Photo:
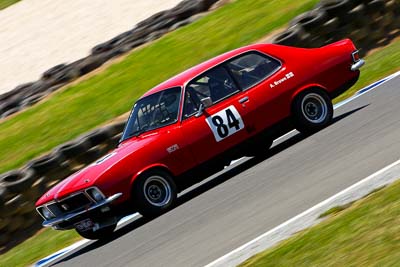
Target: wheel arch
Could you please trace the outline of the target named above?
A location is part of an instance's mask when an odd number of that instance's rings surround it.
[[[311,84],[308,84],[299,88],[296,90],[294,92],[291,97],[290,110],[290,114],[292,115],[293,113],[293,109],[296,98],[302,93],[311,90],[319,90],[323,91],[327,94],[329,95],[329,91],[323,86],[319,84],[315,83]]]
[[[132,178],[130,182],[130,193],[133,190],[135,185],[139,178],[148,173],[152,171],[162,171],[167,173],[171,176],[173,180],[175,180],[175,176],[166,165],[162,164],[153,164],[144,168],[135,174]]]

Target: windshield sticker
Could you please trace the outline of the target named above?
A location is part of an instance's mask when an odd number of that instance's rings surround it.
[[[290,73],[284,74],[286,75],[282,78],[273,82],[274,83],[270,83],[270,88],[273,88],[278,85],[294,77],[294,73],[292,72],[288,72]]]

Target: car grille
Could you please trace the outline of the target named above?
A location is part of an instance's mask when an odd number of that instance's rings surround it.
[[[57,217],[66,213],[82,210],[88,207],[92,204],[92,202],[85,193],[82,192],[63,199],[58,202],[55,202],[47,205],[47,208]]]

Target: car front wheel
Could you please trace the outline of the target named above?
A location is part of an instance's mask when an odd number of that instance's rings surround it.
[[[303,133],[309,134],[317,131],[327,126],[332,121],[333,113],[333,106],[331,100],[325,91],[316,88],[314,89],[308,90],[300,93],[296,98],[293,104],[293,112],[294,122],[296,129]]]
[[[139,213],[145,217],[149,217],[150,218],[155,217],[167,211],[172,208],[176,201],[177,197],[177,191],[175,183],[172,178],[167,172],[160,170],[154,170],[146,173],[140,177],[138,179],[135,183],[133,190],[133,199]]]

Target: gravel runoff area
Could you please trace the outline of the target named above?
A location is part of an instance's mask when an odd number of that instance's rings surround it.
[[[135,24],[159,11],[170,9],[182,0],[89,0],[24,0],[1,11],[0,12],[0,94],[10,91],[16,86],[23,83],[37,80],[44,71],[60,63],[71,62],[89,54],[92,47],[134,27]]]

